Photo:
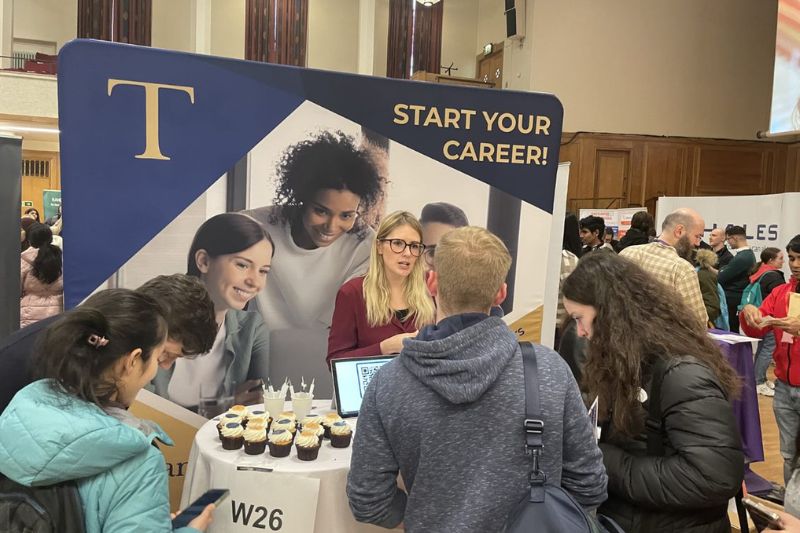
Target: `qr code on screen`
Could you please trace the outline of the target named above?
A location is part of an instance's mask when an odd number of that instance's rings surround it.
[[[359,389],[361,397],[363,398],[366,389],[374,375],[382,365],[373,363],[357,363],[356,365],[359,382]]]

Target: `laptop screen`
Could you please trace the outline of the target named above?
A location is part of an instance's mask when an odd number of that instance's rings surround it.
[[[392,361],[393,357],[386,357],[353,358],[332,360],[332,370],[337,409],[340,415],[344,418],[358,416],[358,414],[365,391],[375,372],[387,362]]]

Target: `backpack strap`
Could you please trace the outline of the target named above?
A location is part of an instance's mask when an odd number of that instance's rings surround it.
[[[530,486],[530,502],[544,502],[544,486],[547,478],[546,473],[540,469],[540,463],[543,447],[543,434],[544,424],[541,411],[537,361],[534,346],[529,342],[519,342],[522,354],[524,377],[525,383],[526,415],[524,423],[524,427],[526,434],[525,452],[532,457],[532,469],[529,480]]]
[[[649,397],[649,404],[648,417],[645,424],[647,436],[647,453],[651,456],[664,456],[662,436],[662,425],[660,405],[661,399],[661,388],[666,370],[667,362],[662,358],[658,357],[653,366],[653,373]]]

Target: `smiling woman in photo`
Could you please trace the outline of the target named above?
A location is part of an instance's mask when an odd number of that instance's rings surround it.
[[[273,381],[281,381],[288,375],[291,379],[316,378],[317,396],[331,394],[330,374],[323,363],[336,293],[346,281],[366,271],[374,233],[360,215],[370,211],[381,199],[384,181],[369,154],[357,146],[354,139],[340,132],[324,131],[287,148],[277,166],[278,181],[274,205],[245,212],[260,222],[273,239],[276,252],[270,275],[270,283],[257,299],[257,306],[270,332],[271,356]]]
[[[201,387],[203,391],[217,389],[219,395],[236,387],[236,402],[246,404],[259,402],[261,391],[258,380],[267,378],[269,371],[269,337],[261,316],[257,313],[244,311],[245,306],[265,287],[270,270],[274,248],[269,237],[258,222],[245,215],[234,213],[225,213],[210,218],[197,230],[188,255],[187,274],[198,277],[204,284],[214,305],[219,330],[210,352],[195,359],[180,358],[172,369],[160,371],[155,380],[156,393],[186,407],[193,408],[198,405]]]
[[[381,223],[371,250],[369,269],[366,276],[353,279],[343,285],[338,293],[329,337],[327,362],[340,358],[385,355],[400,353],[403,339],[415,336],[420,327],[433,323],[435,318],[434,306],[424,281],[424,262],[420,258],[424,249],[421,223],[409,212],[397,211],[387,216]]]

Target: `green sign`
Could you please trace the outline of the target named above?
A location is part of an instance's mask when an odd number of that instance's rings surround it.
[[[43,204],[44,206],[43,221],[58,214],[58,210],[61,205],[61,190],[49,190],[45,189],[43,192]]]

